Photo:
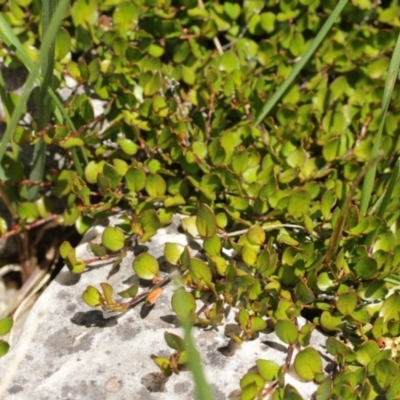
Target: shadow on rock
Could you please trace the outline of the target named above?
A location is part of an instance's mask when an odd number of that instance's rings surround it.
[[[165,392],[166,390],[165,385],[167,381],[167,377],[166,379],[161,373],[149,373],[142,377],[141,382],[147,389],[150,392]]]
[[[59,284],[63,286],[72,286],[78,283],[81,278],[82,277],[78,274],[73,274],[68,271],[68,270],[65,269],[61,271],[60,272],[55,279],[55,281]]]
[[[104,318],[103,312],[98,310],[92,310],[94,311],[82,312],[78,312],[71,318],[71,322],[76,325],[88,327],[98,327],[103,328],[116,326],[118,323],[118,315],[107,318]]]

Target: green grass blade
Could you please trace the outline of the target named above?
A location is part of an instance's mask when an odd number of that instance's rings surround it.
[[[394,193],[394,189],[400,177],[400,158],[398,158],[398,159],[393,170],[392,169],[390,180],[387,188],[383,196],[383,199],[376,213],[377,217],[383,218],[387,208],[392,198]]]
[[[5,86],[5,82],[2,74],[0,69],[0,97],[3,107],[6,120],[7,121],[9,121],[13,108],[12,103],[7,92],[6,91]]]
[[[398,75],[400,63],[400,34],[399,34],[392,57],[389,68],[388,75],[386,79],[382,103],[381,115],[381,119],[377,135],[375,139],[370,157],[375,158],[378,154],[381,144],[381,140],[387,112],[395,83]],[[365,177],[363,184],[360,211],[362,214],[366,214],[369,206],[375,179],[377,166],[375,164],[368,172]]]
[[[0,13],[0,38],[7,46],[15,49],[15,52],[18,57],[23,63],[30,73],[34,69],[35,65],[26,52],[19,40],[10,27],[4,17]],[[66,124],[71,131],[76,131],[76,128],[73,123],[58,97],[50,86],[48,89],[52,100],[56,106],[55,116],[59,124]],[[83,176],[83,170],[75,149],[71,149],[75,167],[79,175]],[[89,163],[87,157],[83,150],[80,152],[85,164]],[[42,77],[37,74],[35,82],[40,86],[42,82]],[[0,149],[0,161],[1,161],[3,154]]]
[[[188,318],[182,318],[181,321],[184,332],[184,336],[187,346],[188,356],[188,360],[189,366],[193,374],[194,382],[195,383],[196,397],[199,400],[214,400],[215,398],[211,389],[206,380],[202,366],[200,357],[193,340],[191,332],[191,324]],[[177,295],[179,295],[180,291],[176,291]]]
[[[329,31],[337,18],[349,0],[340,0],[330,16],[325,23],[311,44],[309,48],[305,51],[300,60],[296,65],[288,77],[264,106],[254,121],[254,126],[258,126],[269,113],[293,82],[296,77],[309,60]]]
[[[49,88],[53,87],[54,58],[55,56],[55,43],[54,36],[45,58],[41,67],[41,75],[43,79],[39,91],[39,96],[38,107],[39,111],[38,120],[38,130],[40,131],[44,129],[49,122],[51,117],[51,98],[49,94]],[[35,144],[33,156],[32,169],[29,178],[32,181],[42,181],[45,168],[46,158],[46,153],[47,145],[41,137],[38,142]],[[42,40],[49,30],[52,15],[54,15],[57,4],[57,0],[44,0],[42,3]],[[36,198],[39,191],[39,185],[31,185],[28,190],[28,198],[31,202]]]
[[[49,49],[64,16],[67,10],[67,6],[70,0],[61,0],[52,18],[49,28],[44,37],[38,56],[38,58],[30,72],[24,88],[17,104],[14,110],[3,137],[3,139],[0,144],[0,161],[1,161],[5,153],[7,146],[11,139],[11,137],[21,117],[23,109],[29,97],[32,87],[47,56]]]
[[[384,193],[377,202],[374,206],[375,210],[371,210],[370,214],[376,214],[380,218],[384,218],[386,210],[390,202],[393,197],[395,188],[399,180],[400,176],[400,157],[396,163],[391,173],[391,176],[387,187]],[[375,229],[368,234],[363,244],[368,248],[374,243],[376,236],[378,232],[378,229]],[[398,194],[396,193],[396,194],[398,198]]]

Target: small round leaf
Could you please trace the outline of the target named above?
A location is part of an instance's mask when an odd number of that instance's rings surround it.
[[[5,335],[10,331],[13,325],[13,319],[10,317],[5,317],[7,318],[0,319],[0,336]]]
[[[260,225],[256,224],[252,226],[251,226],[247,232],[246,234],[247,238],[251,244],[256,245],[262,245],[265,241],[266,235],[264,230]]]
[[[164,254],[166,261],[174,265],[178,263],[181,256],[185,248],[185,246],[181,244],[169,242],[165,244],[164,250]]]
[[[0,340],[0,357],[4,356],[8,351],[10,347],[8,343],[2,340]]]
[[[146,180],[145,188],[150,197],[161,197],[165,195],[166,189],[166,183],[165,181],[160,175],[156,174],[149,174],[147,177],[147,182]]]
[[[292,321],[288,320],[278,320],[276,324],[275,325],[275,331],[280,340],[287,344],[292,344],[296,343],[298,336],[298,331],[296,327]]]
[[[388,388],[391,384],[394,379],[399,377],[400,373],[398,365],[394,361],[386,359],[381,359],[383,360],[378,361],[374,369],[375,374],[375,378],[379,386],[384,390]]]
[[[142,279],[149,280],[153,279],[154,277],[158,275],[159,271],[159,266],[157,260],[151,255],[147,253],[143,253],[134,259],[132,266],[137,275]]]
[[[100,293],[96,288],[92,286],[88,286],[84,292],[83,291],[82,297],[83,301],[88,305],[92,307],[95,307],[101,305],[102,301],[102,297]]]
[[[267,381],[273,381],[276,379],[280,366],[276,363],[274,361],[258,359],[256,362],[261,377]]]
[[[184,340],[180,337],[179,336],[169,332],[165,332],[164,335],[165,340],[168,346],[173,349],[177,351],[182,351],[186,350],[186,344]]]
[[[355,292],[346,292],[348,293],[344,293],[340,294],[338,299],[336,303],[336,306],[340,313],[346,316],[351,314],[356,308],[358,300],[358,298]]]
[[[117,252],[119,251],[124,247],[125,243],[125,236],[123,232],[118,228],[114,227],[106,227],[103,233],[102,238],[102,244],[109,250],[113,252]]]
[[[206,204],[201,204],[197,211],[196,217],[196,226],[200,235],[205,238],[213,236],[216,232],[217,227],[216,220],[214,213],[209,206],[205,205]]]
[[[301,379],[308,381],[314,380],[316,374],[322,373],[322,363],[321,358],[318,352],[313,348],[309,347],[299,352],[296,356],[294,362],[294,367],[296,372]]]

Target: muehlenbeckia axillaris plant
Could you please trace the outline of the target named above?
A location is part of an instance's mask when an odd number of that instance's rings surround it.
[[[179,317],[182,303],[194,326],[216,328],[224,322],[224,310],[237,308],[237,331],[228,338],[238,344],[263,334],[268,323],[289,350],[284,364],[266,359],[254,360],[254,368],[240,382],[242,400],[272,394],[275,398],[302,397],[283,381],[291,366],[302,380],[317,382],[320,399],[384,396],[391,400],[398,398],[398,388],[383,378],[389,364],[396,381],[400,375],[389,345],[400,335],[398,323],[400,313],[398,289],[386,278],[399,272],[400,247],[393,223],[399,215],[394,206],[398,177],[398,150],[394,143],[400,112],[394,96],[382,136],[382,155],[371,157],[370,146],[382,120],[376,106],[382,99],[380,92],[390,60],[385,55],[397,44],[393,30],[382,29],[392,22],[393,8],[372,7],[374,23],[368,21],[371,12],[358,2],[281,1],[249,2],[206,2],[200,10],[197,1],[181,0],[179,10],[169,2],[122,2],[114,5],[101,1],[74,0],[67,26],[73,55],[61,69],[109,104],[105,116],[109,125],[103,132],[86,132],[78,139],[90,161],[80,178],[75,171],[62,170],[50,183],[53,196],[67,199],[67,223],[104,216],[117,209],[123,214],[119,226],[106,228],[99,243],[89,244],[94,257],[80,259],[70,242],[63,242],[60,251],[72,273],[78,274],[97,261],[121,262],[135,241],[146,242],[178,212],[185,215],[181,227],[188,236],[203,240],[202,252],[195,254],[179,243],[166,243],[164,256],[186,287],[183,301],[174,295],[171,306]],[[152,305],[173,274],[163,274],[156,258],[144,252],[132,261],[132,273],[148,281],[151,289],[140,293],[138,285],[131,285],[118,293],[122,299],[115,299],[113,287],[107,282],[90,284],[82,296],[89,306],[124,312],[142,299]],[[154,361],[167,376],[188,362],[189,341],[168,332],[164,337],[174,352],[169,358],[159,357]],[[325,375],[321,357],[312,347],[311,336],[316,326],[331,334],[326,346],[336,365],[337,375]],[[376,162],[381,173],[373,190],[373,205],[364,213],[359,210],[362,194],[357,184]],[[66,108],[80,129],[93,117],[89,95],[78,93]],[[206,292],[213,301],[205,309],[196,310],[196,304]],[[341,19],[327,41],[322,39],[340,13]],[[384,171],[378,158],[394,154]],[[215,41],[223,36],[225,44],[216,51]],[[299,315],[305,315],[308,321],[301,327]],[[276,94],[262,107],[268,94]],[[55,134],[62,136],[66,132],[58,129]]]

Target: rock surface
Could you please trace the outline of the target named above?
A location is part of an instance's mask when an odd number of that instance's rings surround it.
[[[169,356],[174,351],[165,344],[164,331],[184,335],[172,310],[170,300],[175,288],[173,283],[169,283],[153,308],[140,304],[122,315],[106,314],[99,310],[91,309],[82,302],[81,295],[89,284],[98,287],[101,282],[106,282],[112,265],[108,264],[90,270],[79,276],[70,274],[66,266],[36,302],[28,318],[21,335],[8,354],[0,360],[0,398],[7,400],[55,400],[59,399],[82,400],[125,399],[164,400],[187,400],[196,398],[190,371],[184,371],[167,379],[163,377],[151,358],[152,355]],[[283,365],[288,347],[278,339],[275,333],[261,333],[257,339],[242,344],[232,357],[228,357],[219,350],[228,344],[229,340],[224,333],[224,325],[218,331],[194,328],[193,335],[204,366],[206,377],[214,392],[216,400],[235,400],[240,398],[239,383],[244,374],[254,367],[256,359],[268,359]],[[163,261],[163,249],[166,242],[188,244],[186,236],[178,232],[179,217],[175,217],[173,225],[163,229],[144,246],[134,248],[123,261],[118,272],[108,279],[116,290],[123,290],[136,279],[131,266],[133,258],[141,251],[147,251],[157,258],[162,267]],[[311,399],[316,387],[313,382],[303,383],[293,374],[288,374],[285,382],[295,386],[304,399]],[[98,226],[87,233],[77,251],[79,258],[92,258],[87,241],[99,239],[104,226]],[[321,353],[325,368],[330,365],[324,348],[326,337],[314,329],[311,344]],[[235,310],[230,310],[226,323],[234,323]]]

